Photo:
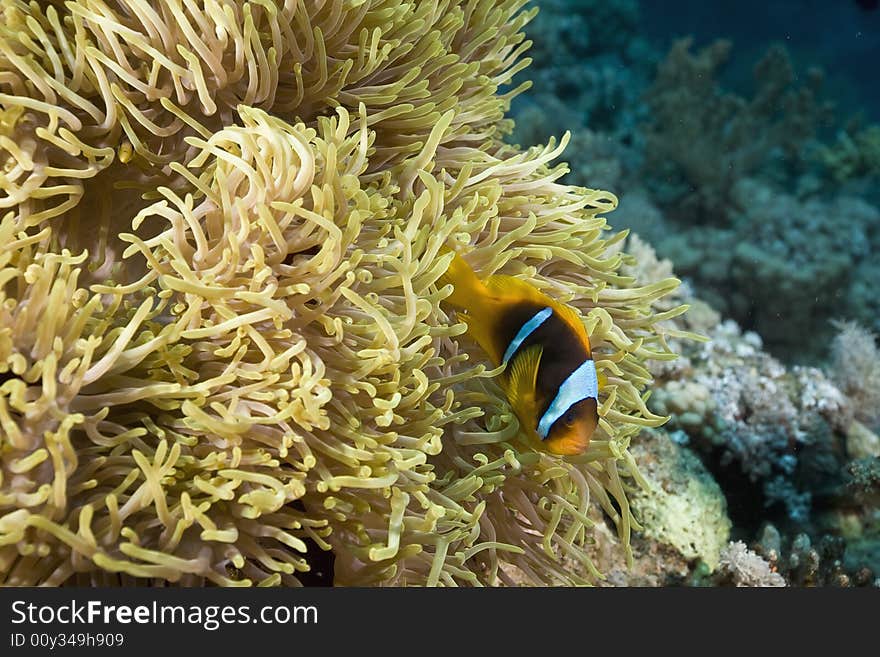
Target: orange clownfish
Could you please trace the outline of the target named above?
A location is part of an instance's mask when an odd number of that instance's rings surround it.
[[[462,257],[456,255],[438,285],[453,284],[454,292],[444,301],[465,312],[459,315],[467,324],[468,332],[488,355],[494,366],[506,365],[499,380],[509,402],[526,433],[536,446],[558,455],[575,455],[585,452],[598,423],[598,401],[599,379],[592,356],[589,338],[580,319],[573,309],[552,299],[527,282],[510,276],[495,275],[482,282]]]

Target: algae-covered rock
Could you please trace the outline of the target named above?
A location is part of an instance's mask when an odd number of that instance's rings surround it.
[[[638,491],[631,499],[633,510],[644,526],[644,535],[661,543],[672,546],[688,559],[700,559],[713,570],[718,566],[722,548],[728,543],[731,525],[727,512],[727,504],[721,489],[699,460],[689,449],[679,446],[663,430],[643,435],[642,439],[632,450],[650,487],[651,491]]]

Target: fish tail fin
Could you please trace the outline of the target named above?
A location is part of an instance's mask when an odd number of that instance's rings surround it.
[[[494,338],[493,323],[499,313],[498,301],[490,293],[488,289],[474,271],[460,255],[456,254],[446,271],[437,282],[438,288],[450,284],[454,287],[453,293],[442,301],[464,312],[459,314],[458,319],[466,323],[468,333],[490,357],[496,366],[500,364],[502,355]],[[440,251],[441,255],[453,251],[445,246]]]
[[[446,272],[440,278],[437,282],[437,287],[442,287],[448,284],[452,285],[454,289],[452,294],[444,300],[448,304],[464,310],[473,311],[477,303],[486,296],[486,287],[473,270],[461,256],[456,253]],[[452,251],[447,247],[443,247],[441,255]]]

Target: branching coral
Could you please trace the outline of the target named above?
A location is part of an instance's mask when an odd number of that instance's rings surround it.
[[[0,569],[4,584],[147,582],[297,585],[320,549],[334,551],[337,584],[493,584],[512,581],[499,564],[513,566],[531,583],[594,581],[599,575],[587,556],[596,503],[615,521],[625,546],[633,523],[625,491],[638,473],[626,446],[640,428],[663,422],[645,406],[646,360],[671,358],[661,323],[684,308],[654,313],[651,305],[678,285],[672,278],[640,286],[619,271],[623,258],[601,215],[617,205],[610,193],[558,184],[565,167],[550,167],[565,144],[515,151],[501,142],[511,95],[498,92],[524,64],[522,0],[314,2],[168,2],[153,10],[143,2],[84,0],[40,6],[3,1],[0,87],[3,208],[0,236]],[[482,363],[480,351],[441,303],[450,290],[435,286],[449,259],[438,254],[443,244],[457,247],[483,276],[501,271],[523,277],[579,309],[590,332],[599,370],[606,375],[599,432],[587,454],[563,460],[530,451],[517,440],[517,421]]]
[[[776,572],[783,576],[786,582],[792,586],[834,586],[838,587],[861,586],[878,586],[871,569],[865,566],[864,555],[854,555],[850,558],[850,546],[839,536],[824,535],[813,541],[807,534],[801,533],[794,536],[789,542],[783,538],[773,525],[765,525],[754,547],[759,556],[766,560]]]
[[[692,40],[684,39],[675,43],[658,70],[658,76],[645,97],[652,112],[646,135],[646,170],[665,188],[658,189],[659,195],[675,206],[675,210],[702,223],[715,223],[732,209],[730,194],[736,181],[753,173],[775,153],[794,164],[802,159],[802,150],[829,112],[827,105],[818,100],[817,92],[821,82],[821,73],[811,70],[806,86],[796,86],[794,72],[785,49],[781,47],[771,48],[755,68],[756,90],[749,99],[721,90],[715,78],[729,55],[731,44],[727,41],[717,41],[696,54],[690,52]]]
[[[821,148],[819,152],[819,159],[827,168],[835,180],[842,182],[859,177],[880,177],[880,125],[872,125],[858,130],[841,130],[838,134],[836,142],[832,145]]]
[[[876,329],[878,304],[873,289],[879,273],[871,254],[879,237],[875,227],[880,219],[880,210],[859,197],[845,196],[801,198],[754,179],[745,178],[731,188],[730,226],[693,226],[652,217],[650,204],[643,202],[625,212],[624,221],[637,212],[642,216],[632,223],[646,234],[660,253],[674,261],[677,274],[692,279],[700,296],[726,315],[759,333],[773,354],[785,358],[819,360],[827,355],[827,345],[834,335],[832,320],[848,316]],[[808,327],[807,331],[791,331],[791,326]]]
[[[611,2],[604,0],[541,0],[539,13],[527,29],[527,35],[535,42],[531,52],[534,62],[527,75],[535,83],[528,99],[520,99],[524,104],[530,100],[545,113],[544,126],[534,125],[530,128],[545,132],[564,115],[567,125],[576,133],[581,126],[617,135],[628,134],[635,125],[635,116],[642,111],[638,102],[638,93],[650,73],[651,66],[646,55],[651,48],[639,31],[640,4],[634,0],[618,0]],[[521,115],[517,119],[517,140],[527,135],[519,130],[519,120],[527,118]],[[538,137],[545,140],[546,134]]]

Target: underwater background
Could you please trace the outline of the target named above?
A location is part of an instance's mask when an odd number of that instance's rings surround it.
[[[0,13],[0,586],[204,586],[880,585],[880,368],[876,246],[880,243],[880,96],[876,87],[879,1],[641,2],[634,0],[293,0],[8,2]],[[501,304],[473,302],[499,286],[514,290]],[[494,370],[505,355],[511,376]]]
[[[572,130],[564,158],[571,167],[563,182],[615,192],[620,206],[608,217],[611,228],[631,230],[627,249],[639,255],[640,276],[651,278],[670,271],[683,280],[690,327],[710,338],[704,344],[682,343],[683,363],[656,368],[657,385],[648,407],[672,417],[664,429],[647,431],[634,444],[636,459],[665,493],[638,503],[646,528],[633,571],[618,570],[611,583],[632,584],[708,583],[707,570],[715,570],[715,578],[809,585],[877,584],[880,571],[880,439],[880,360],[874,335],[880,328],[880,260],[880,94],[876,65],[880,51],[880,12],[875,1],[782,0],[708,3],[697,0],[541,0],[537,17],[526,27],[534,63],[514,81],[533,80],[533,86],[513,101],[516,128],[509,141],[527,148]],[[656,272],[646,271],[644,254],[654,248]]]

